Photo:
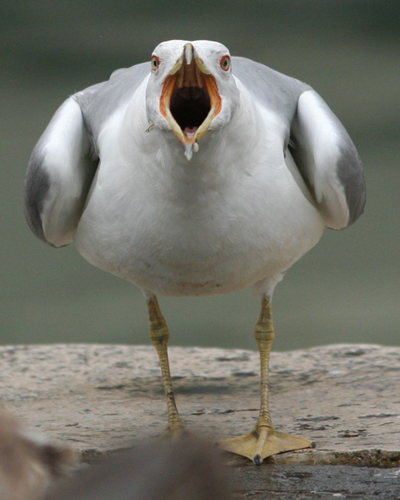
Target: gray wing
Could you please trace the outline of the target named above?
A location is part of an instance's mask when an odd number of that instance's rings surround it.
[[[99,162],[96,145],[96,139],[104,122],[121,103],[132,96],[149,71],[149,64],[143,64],[114,73],[109,81],[95,85],[68,98],[57,111],[35,147],[29,161],[25,182],[25,213],[30,228],[37,237],[56,247],[64,246],[73,242],[75,233],[84,208],[87,196]]]
[[[44,241],[56,247],[63,246],[71,243],[84,206],[85,200],[99,160],[92,153],[91,143],[83,122],[81,110],[77,102],[70,96],[57,111],[34,149],[29,162],[25,183],[25,210],[27,221],[34,234]]]
[[[333,229],[343,229],[354,223],[363,214],[366,198],[366,190],[364,173],[361,161],[353,142],[344,127],[325,102],[316,92],[311,89],[300,95],[292,126],[292,145],[290,149],[299,170],[303,177],[324,220],[326,226]]]
[[[283,146],[293,158],[298,171],[305,183],[309,193],[308,199],[312,201],[321,214],[326,226],[333,229],[342,229],[354,223],[363,212],[366,194],[364,172],[357,150],[344,127],[325,102],[311,87],[295,79],[279,73],[265,66],[247,59],[234,57],[233,62],[233,72],[252,95],[254,100],[278,114],[286,129]]]

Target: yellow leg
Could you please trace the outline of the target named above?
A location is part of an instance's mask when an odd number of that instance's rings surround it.
[[[260,465],[264,458],[278,453],[313,447],[316,445],[310,440],[288,434],[278,433],[272,423],[269,411],[269,392],[268,388],[269,372],[269,358],[272,342],[274,338],[274,330],[271,312],[271,308],[269,300],[263,297],[260,317],[255,329],[255,337],[258,344],[260,355],[261,381],[261,400],[259,417],[255,428],[248,434],[232,439],[220,441],[221,447],[227,451],[247,457],[252,460],[256,465]]]
[[[166,322],[160,310],[156,295],[151,295],[147,302],[150,326],[150,338],[157,351],[162,374],[162,378],[165,392],[167,398],[168,420],[167,433],[174,435],[178,435],[185,431],[185,426],[182,421],[177,408],[174,395],[169,365],[168,354],[167,348],[170,335]]]

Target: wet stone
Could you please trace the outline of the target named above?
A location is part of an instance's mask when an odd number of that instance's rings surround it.
[[[373,500],[394,500],[400,498],[400,468],[391,469],[369,468],[365,467],[306,465],[297,465],[268,465],[257,468],[246,467],[234,470],[234,489],[241,498],[255,500],[296,499],[305,500],[324,499]]]
[[[316,449],[276,455],[257,468],[240,458],[233,458],[238,491],[246,498],[289,498],[286,491],[296,491],[296,498],[370,498],[382,498],[373,491],[386,491],[384,498],[394,498],[400,483],[400,347],[385,347],[377,345],[333,345],[271,354],[270,401],[272,418],[279,431],[297,434],[316,442]],[[32,428],[68,443],[88,459],[159,436],[164,430],[166,423],[166,409],[156,353],[152,346],[59,344],[55,345],[0,346],[0,395],[5,406]],[[259,401],[259,357],[256,351],[170,347],[171,367],[178,405],[183,419],[190,429],[213,440],[224,439],[248,432],[257,420]],[[356,482],[361,481],[357,491]]]

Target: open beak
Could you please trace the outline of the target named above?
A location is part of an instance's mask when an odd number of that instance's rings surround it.
[[[184,154],[189,161],[194,153],[198,150],[198,142],[207,132],[213,119],[221,111],[221,98],[218,91],[217,82],[198,55],[191,43],[187,43],[181,56],[176,63],[165,80],[160,101],[160,111],[167,120],[175,134],[184,146]]]

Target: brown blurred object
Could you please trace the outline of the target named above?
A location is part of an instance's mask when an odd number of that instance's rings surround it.
[[[44,500],[208,500],[228,500],[232,499],[228,486],[228,472],[222,464],[224,458],[210,443],[184,438],[168,444],[161,442],[153,442],[147,445],[141,445],[118,453],[100,462],[96,465],[78,472],[76,478],[56,488],[46,496]]]
[[[69,466],[73,466],[75,461],[73,452],[68,448],[51,442],[45,435],[29,431],[14,417],[1,409],[0,414],[0,500],[36,500],[43,497],[42,496],[52,481],[63,476]]]

